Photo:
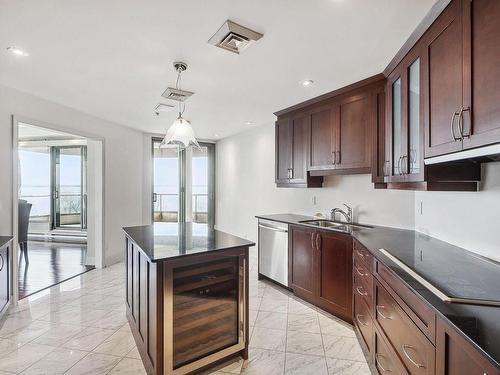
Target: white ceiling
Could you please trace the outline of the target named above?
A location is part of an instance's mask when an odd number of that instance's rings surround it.
[[[222,138],[248,129],[247,120],[254,121],[254,126],[273,122],[275,111],[381,72],[436,0],[191,0],[187,1],[151,0],[0,0],[0,84],[18,89],[124,125],[150,132],[163,132],[176,117],[175,111],[155,117],[153,110],[165,88],[174,85],[176,74],[171,63],[177,59],[187,62],[189,67],[183,78],[183,88],[196,92],[187,102],[185,117],[191,121],[198,137],[208,139]],[[208,40],[228,17],[265,35],[240,56],[207,44]],[[12,56],[4,49],[12,45],[24,49],[30,57]],[[303,87],[299,82],[311,78],[315,83],[310,87]]]

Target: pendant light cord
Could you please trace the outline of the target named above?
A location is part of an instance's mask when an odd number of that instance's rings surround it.
[[[177,90],[181,90],[181,78],[182,68],[180,67],[179,66],[177,70],[178,74],[176,82],[176,88]],[[183,103],[179,102],[179,117],[183,117],[182,116],[185,110],[185,103]],[[181,111],[181,103],[183,107]]]

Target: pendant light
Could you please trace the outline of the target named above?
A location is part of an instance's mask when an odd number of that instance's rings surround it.
[[[195,137],[193,129],[190,122],[182,117],[185,110],[185,105],[183,102],[181,111],[181,103],[179,100],[179,110],[177,118],[167,131],[165,136],[159,147],[173,145],[177,146],[182,149],[192,146],[200,147]],[[174,67],[177,72],[176,90],[181,91],[181,75],[187,68],[187,64],[180,62],[175,62]]]

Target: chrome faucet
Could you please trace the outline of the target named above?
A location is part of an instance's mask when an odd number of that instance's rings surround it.
[[[341,213],[339,214],[343,215],[346,220],[347,223],[352,223],[353,221],[352,208],[350,207],[346,204],[343,205],[346,206],[347,210],[347,212],[339,208],[335,208],[331,210],[331,220],[334,221],[335,221],[336,213]]]

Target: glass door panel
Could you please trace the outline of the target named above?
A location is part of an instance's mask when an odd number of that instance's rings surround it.
[[[82,146],[74,147],[54,147],[54,153],[55,165],[54,178],[55,182],[54,187],[54,202],[55,224],[55,228],[67,228],[82,229],[82,217],[83,189],[84,187],[82,183],[83,175],[83,169]]]
[[[169,223],[193,223],[193,236],[199,233],[206,233],[207,228],[214,228],[214,193],[215,145],[208,143],[200,143],[200,148],[190,147],[184,150],[180,150],[176,147],[160,147],[161,139],[153,139],[153,187],[152,204],[153,220],[154,224],[161,223],[158,228],[167,228]],[[172,233],[178,226],[171,225]]]
[[[402,101],[401,78],[398,78],[392,85],[392,163],[393,175],[400,175],[401,171],[402,143],[402,114],[401,109]]]
[[[420,163],[421,156],[420,151],[420,60],[418,59],[413,62],[408,69],[408,123],[409,145],[408,159],[409,169],[409,174],[419,173],[421,168]]]
[[[26,201],[32,205],[30,216],[28,233],[39,234],[44,234],[50,231],[51,224],[51,191],[50,172],[51,168],[50,157],[50,150],[49,146],[31,147],[19,146],[19,198]]]
[[[153,205],[153,222],[158,223],[166,223],[161,226],[167,227],[170,226],[176,230],[177,224],[180,220],[180,154],[177,148],[164,147],[160,147],[161,140],[154,139],[153,142],[153,195],[152,199]]]

